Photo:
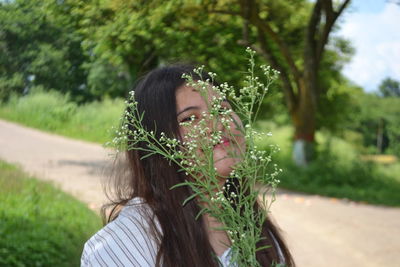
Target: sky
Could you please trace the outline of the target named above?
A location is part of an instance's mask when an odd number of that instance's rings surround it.
[[[378,90],[379,84],[384,78],[389,77],[400,81],[400,5],[396,4],[387,0],[353,0],[350,6],[339,20],[341,28],[336,35],[341,36],[350,41],[355,50],[355,54],[352,58],[351,62],[346,65],[343,70],[343,74],[366,91],[371,92]]]

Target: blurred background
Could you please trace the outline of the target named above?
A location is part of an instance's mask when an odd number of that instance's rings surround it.
[[[372,204],[392,206],[400,206],[400,33],[400,1],[378,0],[329,1],[313,0],[263,0],[259,1],[223,0],[89,0],[0,0],[0,118],[61,135],[102,144],[111,139],[111,127],[117,125],[124,106],[124,99],[136,79],[157,66],[183,61],[206,66],[207,70],[217,73],[217,79],[239,88],[248,69],[245,47],[250,47],[257,52],[256,61],[258,65],[266,64],[280,71],[280,78],[272,84],[264,101],[256,127],[261,131],[272,132],[273,136],[259,141],[261,149],[269,149],[269,144],[278,144],[282,150],[275,155],[275,162],[283,169],[280,186],[287,189]],[[2,162],[3,176],[10,175],[12,166]],[[264,81],[261,70],[256,69],[256,74]],[[10,250],[0,252],[5,257]],[[10,188],[2,190],[11,192]]]

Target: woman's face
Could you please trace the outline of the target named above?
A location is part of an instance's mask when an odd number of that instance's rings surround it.
[[[242,156],[246,148],[243,132],[243,125],[236,113],[233,112],[228,116],[233,119],[224,126],[221,122],[223,116],[211,119],[207,116],[210,112],[209,108],[211,104],[211,98],[217,94],[211,90],[211,85],[207,96],[202,95],[199,91],[190,86],[184,85],[177,89],[176,94],[177,116],[178,123],[186,122],[190,121],[190,125],[186,126],[180,125],[180,133],[183,138],[190,132],[194,126],[204,119],[208,129],[205,133],[206,139],[211,140],[211,136],[212,132],[221,131],[221,138],[220,142],[212,147],[213,158],[214,166],[217,172],[220,177],[228,177],[233,169],[234,165],[241,161]],[[220,104],[222,109],[231,109],[230,103],[226,100],[222,100]],[[204,148],[200,147],[195,153],[200,157],[204,156]]]

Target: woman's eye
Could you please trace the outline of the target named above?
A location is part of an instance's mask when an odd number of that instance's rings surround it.
[[[182,119],[181,120],[180,122],[182,123],[183,122],[187,122],[194,121],[196,118],[196,116],[192,115],[193,116],[189,116]]]
[[[225,106],[221,106],[221,108],[219,108],[219,113],[221,114],[225,114],[230,108]]]
[[[180,121],[182,122],[186,122],[191,121],[191,118],[189,117],[185,117],[187,118],[184,118]]]

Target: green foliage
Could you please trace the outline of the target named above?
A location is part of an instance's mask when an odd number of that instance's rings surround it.
[[[400,189],[400,163],[384,164],[386,165],[363,161],[360,157],[360,152],[355,149],[354,146],[341,138],[335,137],[326,132],[319,132],[317,135],[318,147],[316,160],[305,168],[298,167],[293,164],[291,158],[291,138],[293,130],[291,127],[278,127],[273,123],[265,121],[259,123],[259,128],[273,132],[272,138],[260,140],[258,145],[267,149],[269,144],[278,144],[282,152],[278,153],[277,161],[279,166],[284,171],[278,176],[281,181],[280,187],[307,193],[322,195],[376,204],[395,206],[400,206],[400,197],[398,193]]]
[[[400,97],[400,82],[395,80],[388,77],[389,78],[384,79],[379,86],[379,91],[381,96],[386,97]]]
[[[382,98],[372,94],[359,93],[354,96],[357,98],[356,105],[357,103],[357,112],[350,113],[351,117],[351,124],[347,125],[347,128],[363,135],[363,145],[370,148],[370,152],[375,153],[380,153],[376,147],[377,146],[378,130],[381,129],[384,141],[383,148],[386,153],[392,153],[400,157],[400,98],[396,97],[388,97]]]
[[[342,68],[345,63],[349,61],[350,57],[353,53],[353,49],[348,42],[340,38],[332,38],[333,45],[325,51],[319,72],[318,111],[316,115],[318,129],[327,129],[333,132],[339,132],[347,124],[351,123],[351,117],[350,117],[358,106],[353,95],[359,93],[359,88],[357,88],[348,81],[341,73]]]
[[[12,75],[9,76],[11,77],[0,76],[0,101],[6,99],[10,96],[11,92],[18,93],[22,93],[22,91],[25,85],[23,75],[20,73],[15,73]]]
[[[107,98],[100,102],[93,102],[77,106],[78,105],[71,101],[68,95],[64,95],[55,91],[44,92],[42,88],[33,88],[30,94],[20,97],[13,95],[7,102],[0,105],[0,117],[21,123],[29,126],[83,140],[104,143],[111,138],[110,129],[117,124],[123,109],[123,101],[119,99],[112,100]]]
[[[222,79],[230,82],[234,79],[239,80],[239,76],[232,73],[232,66],[238,67],[246,62],[242,59],[243,47],[236,42],[241,38],[239,19],[218,16],[208,13],[205,6],[191,1],[181,1],[173,0],[168,2],[162,1],[114,1],[92,2],[86,6],[80,11],[88,18],[84,21],[81,31],[85,34],[86,38],[84,45],[87,50],[93,51],[93,63],[99,60],[105,61],[117,68],[122,72],[126,72],[131,81],[137,77],[160,64],[183,60],[189,60],[200,63],[223,75]]]
[[[98,61],[110,66],[124,77],[128,84],[143,73],[161,64],[189,59],[193,62],[203,64],[210,70],[219,74],[220,79],[238,87],[244,85],[239,75],[245,71],[245,63],[241,58],[244,46],[253,45],[260,47],[259,33],[254,25],[249,27],[244,35],[245,20],[240,14],[245,11],[238,1],[227,0],[221,1],[208,1],[172,0],[167,2],[158,0],[144,1],[93,1],[78,10],[86,18],[82,23],[81,31],[85,36],[84,49],[94,52],[88,67],[93,74],[99,74]],[[339,124],[346,119],[346,110],[342,109],[349,106],[349,95],[346,83],[340,72],[344,63],[348,61],[353,50],[347,41],[336,37],[331,40],[319,68],[319,80],[317,119],[317,128],[339,129]],[[256,2],[261,19],[266,21],[285,44],[299,70],[304,67],[304,53],[306,30],[313,4],[306,0],[296,1],[267,1]],[[275,101],[264,101],[261,117],[271,118],[273,114],[286,114],[278,119],[286,122],[290,122],[281,83],[279,87],[272,88],[271,97]],[[275,56],[286,72],[290,72],[287,61],[280,53],[279,48],[272,38],[265,38],[269,52]],[[262,64],[266,61],[266,57],[258,56],[257,61]],[[261,77],[260,73],[255,74]]]
[[[14,167],[4,162],[0,161],[0,249],[0,266],[79,266],[80,257],[84,242],[101,226],[101,219],[91,211],[83,204],[64,193],[54,188],[49,184],[31,178]]]
[[[0,4],[0,95],[1,99],[7,98],[12,92],[19,93],[27,90],[33,86],[41,86],[46,89],[54,89],[65,93],[69,92],[76,100],[81,101],[85,96],[85,92],[79,89],[86,79],[85,73],[81,66],[86,58],[80,46],[82,39],[76,29],[73,18],[68,12],[67,6],[70,5],[65,1],[57,1],[58,5],[50,0],[45,1],[31,0],[18,0]]]
[[[68,123],[71,117],[76,111],[77,106],[75,103],[71,102],[68,95],[65,96],[60,93],[55,91],[45,92],[42,87],[32,88],[31,93],[25,96],[21,97],[14,95],[10,98],[9,102],[3,105],[3,113],[5,117],[15,121],[22,122],[28,126],[37,127],[45,130],[54,131],[63,127]]]
[[[90,95],[97,99],[101,99],[105,97],[110,97],[114,98],[125,95],[126,91],[129,86],[129,82],[130,78],[126,77],[126,73],[122,72],[119,68],[112,65],[103,60],[99,60],[94,62],[85,64],[88,69],[87,85]]]
[[[398,193],[400,189],[400,178],[397,171],[395,171],[396,167],[392,167],[393,171],[390,173],[385,173],[379,165],[369,162],[364,162],[358,159],[347,161],[328,150],[324,150],[319,152],[318,158],[306,168],[299,168],[293,165],[287,157],[284,160],[281,165],[284,170],[281,177],[281,186],[290,189],[307,193],[323,195],[339,198],[344,198],[356,201],[366,202],[372,204],[380,204],[392,206],[400,206],[400,197]]]
[[[110,130],[118,125],[118,120],[123,111],[124,103],[122,99],[105,99],[103,100],[90,103],[79,106],[76,112],[72,118],[69,125],[67,125],[59,130],[64,134],[76,138],[94,142],[103,143],[109,141],[114,133]]]
[[[242,9],[238,2],[230,0],[218,1],[190,1],[172,0],[167,2],[158,0],[146,1],[92,1],[70,0],[61,1],[45,0],[17,0],[0,4],[0,98],[7,99],[11,93],[21,93],[29,91],[31,87],[41,86],[46,90],[54,90],[69,94],[72,100],[79,103],[92,100],[99,100],[105,97],[121,97],[139,76],[151,69],[164,63],[189,60],[194,63],[204,64],[206,68],[220,74],[220,79],[238,87],[242,85],[241,74],[246,68],[242,55],[245,44],[243,32],[244,19],[240,16],[234,15]],[[305,0],[297,1],[268,1],[261,2],[259,12],[262,19],[269,23],[273,29],[286,44],[296,64],[301,68],[303,64],[304,37],[312,4]],[[347,98],[339,70],[351,52],[351,48],[346,41],[336,38],[331,44],[320,67],[321,73],[318,126],[335,128],[342,118],[330,109],[340,110]],[[284,95],[280,86],[272,89],[270,94],[274,101],[264,101],[261,115],[269,119],[273,113],[288,113],[284,106]],[[257,30],[253,26],[248,29],[248,41],[252,44],[259,45]],[[274,42],[267,38],[268,47],[272,54],[279,54],[278,48]],[[278,61],[287,69],[284,57],[278,56]],[[264,63],[266,58],[258,57],[258,63]],[[280,116],[280,120],[287,122],[289,117]]]

